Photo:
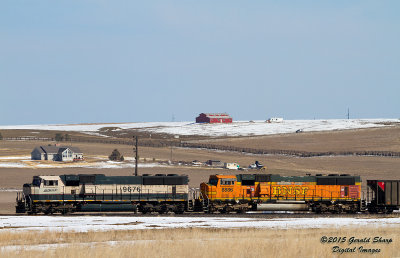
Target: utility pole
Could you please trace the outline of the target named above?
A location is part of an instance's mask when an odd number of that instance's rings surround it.
[[[135,153],[135,176],[138,176],[138,158],[139,160],[138,151],[138,138],[137,136],[133,136],[133,139],[135,143],[135,148],[133,149]]]

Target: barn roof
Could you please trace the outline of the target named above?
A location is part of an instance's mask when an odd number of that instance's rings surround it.
[[[67,149],[70,149],[72,152],[77,153],[82,153],[82,151],[77,147],[69,147],[65,146],[63,147],[59,147],[58,153],[61,153]]]
[[[41,149],[46,153],[57,153],[59,148],[60,147],[54,146],[40,146]]]
[[[38,151],[41,153],[45,153],[45,151],[40,147],[36,147],[36,149],[35,147],[33,151],[37,150]]]
[[[62,146],[63,147],[55,146],[39,146],[41,147],[37,148],[41,153],[54,154],[61,152],[68,148],[75,153],[82,153],[82,152],[78,147],[74,147]]]
[[[219,116],[220,117],[231,117],[226,113],[204,113],[206,116],[211,117]]]

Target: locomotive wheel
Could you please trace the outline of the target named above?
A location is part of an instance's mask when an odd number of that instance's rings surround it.
[[[206,213],[211,214],[215,213],[216,210],[215,207],[211,206],[208,208],[208,212],[207,210]]]
[[[157,210],[159,214],[163,214],[168,213],[169,209],[168,209],[167,205],[162,205],[158,207]]]
[[[390,209],[385,209],[385,213],[387,214],[391,214],[393,211],[393,210],[389,208]]]
[[[169,210],[165,207],[161,207],[160,210],[159,208],[157,212],[160,214],[167,214]]]
[[[174,213],[177,214],[182,214],[184,213],[185,207],[181,204],[179,205],[177,205],[174,210]]]
[[[72,210],[69,208],[62,208],[60,212],[61,212],[62,215],[67,215],[72,213]]]
[[[49,207],[42,212],[46,215],[53,214],[54,212],[54,210],[52,206]]]
[[[230,206],[226,206],[222,209],[221,213],[228,214],[232,211],[232,208]]]
[[[238,214],[241,214],[245,212],[244,209],[240,209],[236,210],[237,215]]]

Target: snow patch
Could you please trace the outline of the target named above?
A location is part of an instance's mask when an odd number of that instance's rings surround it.
[[[28,167],[28,166],[22,163],[4,162],[6,163],[0,163],[0,168],[23,168]]]
[[[1,155],[0,160],[17,160],[28,159],[32,158],[29,156],[2,156]]]
[[[18,125],[0,126],[0,129],[19,129],[42,130],[77,131],[99,135],[99,129],[106,127],[117,127],[123,129],[135,129],[146,132],[155,133],[162,133],[176,135],[191,135],[214,136],[250,136],[278,134],[293,133],[300,129],[304,132],[354,129],[389,126],[395,123],[400,125],[400,119],[331,119],[327,120],[286,120],[281,123],[267,123],[264,121],[255,121],[251,122],[245,121],[239,121],[228,124],[201,124],[190,122],[161,122],[106,124],[77,124],[65,125],[61,124],[51,125]]]
[[[26,164],[21,162],[0,162],[0,168],[86,168],[109,169],[132,168],[136,167],[134,163],[119,162],[107,161],[102,161],[100,162],[87,162],[65,163],[59,163],[55,162],[52,164],[43,164],[36,162]],[[156,163],[139,163],[138,166],[140,168],[166,167],[167,166]]]
[[[90,217],[85,216],[73,217],[35,216],[0,216],[0,232],[5,231],[28,231],[32,230],[43,231],[75,231],[79,232],[96,231],[123,230],[135,230],[157,228],[157,229],[168,228],[189,228],[193,227],[202,228],[270,228],[279,229],[302,228],[336,228],[346,226],[351,226],[355,227],[366,226],[387,227],[400,226],[400,218],[375,218],[371,219],[363,218],[292,218],[270,219],[250,218],[198,217],[105,217],[96,216]]]

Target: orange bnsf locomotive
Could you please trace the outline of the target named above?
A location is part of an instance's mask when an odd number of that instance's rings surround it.
[[[317,213],[327,212],[338,213],[344,212],[353,213],[360,211],[365,208],[365,203],[361,198],[361,176],[339,175],[324,176],[320,175],[313,176],[309,175],[305,176],[283,176],[271,174],[240,174],[238,175],[216,175],[210,176],[209,183],[201,183],[201,195],[205,203],[204,209],[210,213],[216,212],[227,213],[232,211],[239,212],[244,212],[249,210],[268,211],[306,211],[311,210]]]

